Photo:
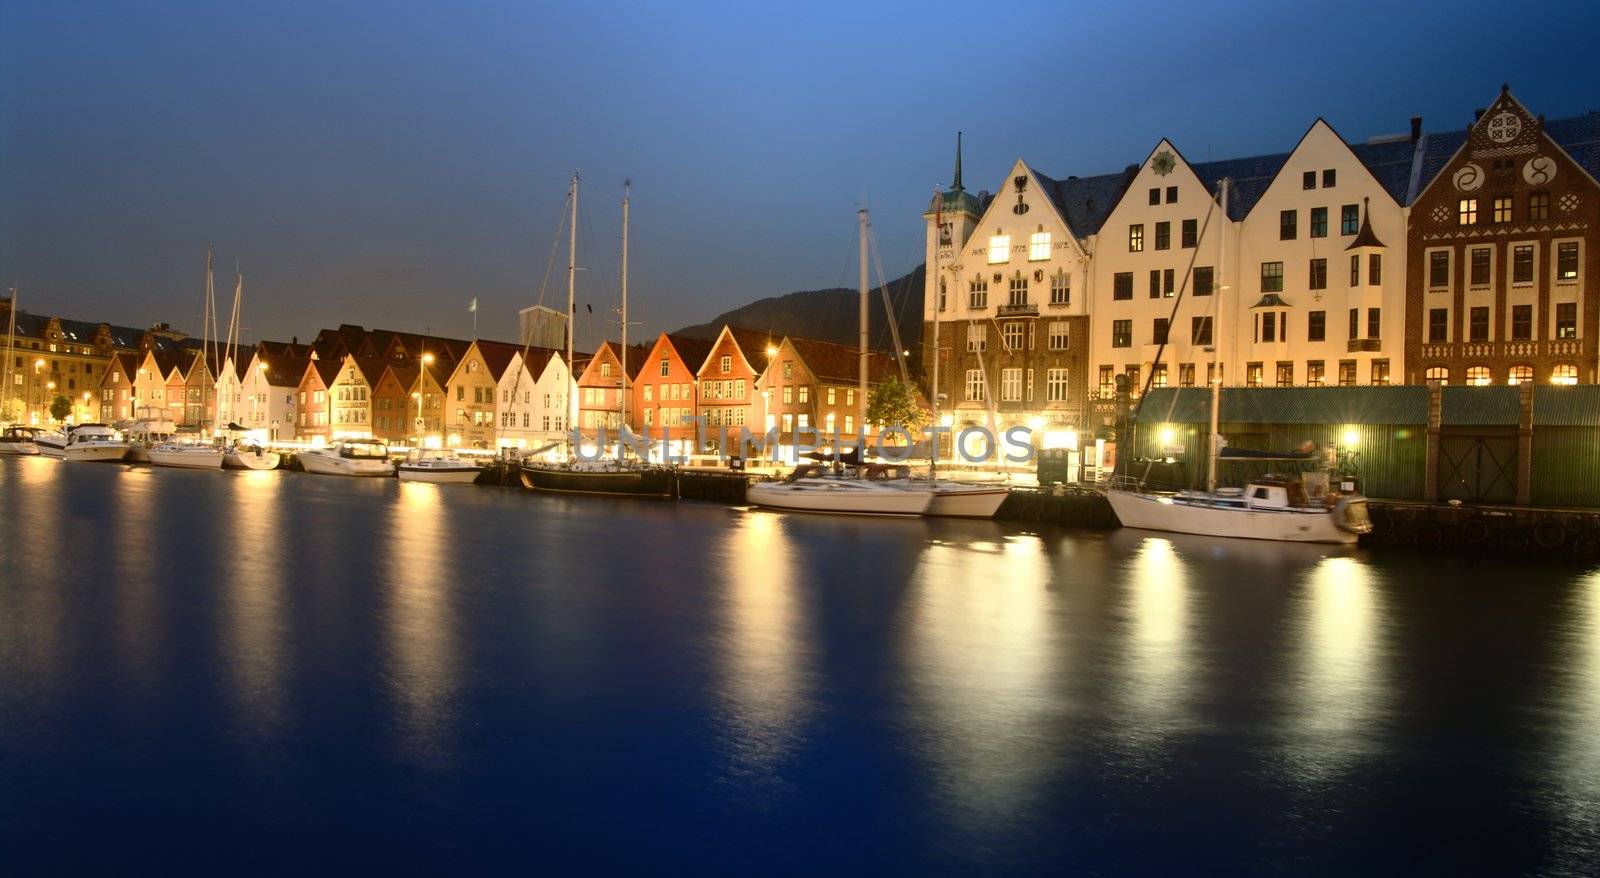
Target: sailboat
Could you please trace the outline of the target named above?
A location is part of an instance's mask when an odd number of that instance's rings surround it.
[[[755,506],[788,511],[847,514],[920,516],[927,513],[935,498],[930,483],[884,478],[888,470],[869,466],[862,460],[860,448],[847,452],[837,449],[831,453],[811,453],[811,461],[802,463],[783,480],[758,482],[746,488],[746,499]],[[868,211],[863,208],[858,213],[860,246],[859,362],[858,369],[860,417],[864,425],[866,418],[868,361],[868,234],[870,226]]]
[[[170,440],[149,447],[146,453],[150,463],[159,466],[207,469],[220,469],[224,455],[223,449],[199,440],[180,439],[175,436]],[[205,370],[202,382],[200,417],[202,434],[204,429],[210,404],[208,386],[212,378],[210,374],[212,330],[214,324],[213,249],[208,246],[206,257],[206,277],[202,321],[202,346],[195,356],[201,361],[195,365]]]
[[[1164,494],[1143,491],[1141,485],[1115,480],[1105,495],[1121,523],[1126,527],[1210,536],[1300,542],[1350,544],[1372,529],[1363,496],[1330,491],[1327,472],[1295,475],[1266,475],[1247,480],[1244,488],[1218,488],[1217,481],[1218,460],[1291,461],[1297,464],[1317,458],[1311,448],[1293,452],[1225,451],[1219,428],[1221,380],[1211,382],[1206,490]],[[1223,179],[1218,193],[1222,212],[1226,216],[1229,180]],[[1187,276],[1172,309],[1175,317],[1191,276]],[[1209,210],[1200,234],[1202,241],[1210,219]],[[1158,363],[1165,348],[1164,341],[1156,353]],[[1223,274],[1219,249],[1218,275]],[[1140,395],[1140,407],[1147,397],[1147,393]]]
[[[543,492],[669,499],[676,495],[676,473],[673,468],[644,462],[620,459],[547,463],[529,454],[519,466],[519,478],[526,489]],[[621,423],[626,425],[628,392],[627,367],[627,300],[629,184],[625,183],[622,207],[621,316]],[[566,351],[566,363],[571,366],[574,337],[577,215],[580,177],[575,173],[570,184],[569,197],[570,211]]]

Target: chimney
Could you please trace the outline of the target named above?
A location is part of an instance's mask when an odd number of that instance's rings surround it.
[[[1486,112],[1486,108],[1478,108],[1474,110],[1474,123],[1481,119],[1482,115]]]
[[[1420,139],[1422,131],[1422,116],[1413,116],[1410,120],[1410,139],[1413,144],[1417,143]]]
[[[291,343],[297,345],[298,343],[298,337],[296,336],[292,336]]]

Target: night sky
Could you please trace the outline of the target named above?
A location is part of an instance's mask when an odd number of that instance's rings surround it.
[[[219,296],[230,291],[235,261],[245,272],[247,339],[305,337],[339,321],[464,336],[472,331],[467,301],[479,297],[482,336],[512,339],[516,308],[538,301],[571,171],[583,171],[579,342],[592,345],[616,296],[619,194],[624,177],[634,179],[631,312],[640,334],[697,322],[757,297],[855,282],[854,209],[866,199],[891,278],[921,260],[921,212],[935,185],[949,183],[955,130],[965,130],[967,187],[993,189],[1018,154],[1052,176],[1111,172],[1140,159],[1165,135],[1194,160],[1288,150],[1319,114],[1349,140],[1404,131],[1417,113],[1430,131],[1464,127],[1506,80],[1534,112],[1556,117],[1600,107],[1599,26],[1589,5],[1443,4],[1434,12],[1346,2],[1304,12],[1295,4],[1098,4],[1081,10],[1063,3],[605,4],[539,9],[528,3],[107,3],[0,1],[0,281],[19,286],[24,309],[119,323],[198,326],[205,244],[216,246]],[[551,273],[545,303],[564,300],[564,249]]]

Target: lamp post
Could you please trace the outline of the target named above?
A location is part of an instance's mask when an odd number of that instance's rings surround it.
[[[434,354],[425,352],[419,357],[423,367],[419,376],[419,391],[413,394],[417,401],[418,413],[418,433],[419,445],[425,445],[425,439],[426,421],[423,414],[423,396],[421,389],[426,387],[427,369],[435,360]],[[441,437],[441,447],[443,442]]]

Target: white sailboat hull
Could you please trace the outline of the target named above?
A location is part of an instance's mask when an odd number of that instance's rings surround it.
[[[1125,491],[1109,491],[1106,496],[1124,527],[1221,537],[1302,542],[1354,544],[1359,534],[1339,528],[1333,510],[1263,509],[1228,509],[1170,502],[1172,498]]]
[[[258,452],[251,450],[232,450],[225,453],[223,457],[223,464],[224,468],[255,470],[272,470],[278,468],[281,462],[281,456],[276,452],[268,451]]]
[[[776,482],[752,485],[747,489],[746,498],[752,504],[766,508],[805,512],[875,515],[923,515],[934,500],[932,492],[895,489],[876,485],[858,486],[846,483],[837,485]]]
[[[933,496],[925,515],[944,517],[992,518],[1009,495],[1010,487],[1002,485],[965,484],[960,482],[940,481],[932,482],[902,479],[883,483],[898,490],[930,492]]]
[[[478,467],[457,468],[421,467],[413,467],[402,464],[397,467],[399,480],[441,484],[470,484],[475,482],[481,471]]]
[[[179,448],[164,448],[159,446],[148,450],[149,461],[154,465],[160,466],[205,469],[217,469],[222,466],[223,453],[220,449],[205,447]]]
[[[315,474],[360,477],[378,477],[393,475],[393,466],[389,461],[369,458],[347,458],[311,452],[306,452],[299,455],[300,463],[306,472]]]

